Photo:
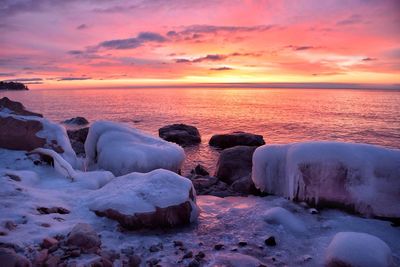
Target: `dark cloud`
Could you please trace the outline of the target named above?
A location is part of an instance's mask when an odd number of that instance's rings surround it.
[[[363,21],[361,16],[356,14],[353,14],[353,15],[343,20],[338,21],[336,24],[336,25],[341,26],[351,25],[356,24],[364,22]]]
[[[366,62],[378,60],[375,58],[365,57],[367,58],[363,58],[362,61]]]
[[[178,63],[192,63],[190,62],[197,63],[207,61],[222,61],[230,57],[245,56],[259,57],[262,54],[260,53],[242,53],[237,52],[233,53],[224,55],[220,54],[209,54],[205,56],[192,59],[182,58],[176,59],[175,62]]]
[[[0,77],[4,77],[15,76],[16,73],[0,73]]]
[[[244,26],[226,26],[206,25],[191,25],[186,27],[178,34],[191,34],[208,33],[229,32],[245,32],[262,31],[266,31],[271,29],[275,27],[275,25],[266,25]]]
[[[210,61],[220,61],[225,59],[228,57],[225,55],[216,54],[212,54],[210,55],[206,55],[206,56],[193,59],[192,62],[196,62],[197,64],[197,62]]]
[[[133,38],[121,39],[109,40],[101,42],[97,47],[99,48],[114,49],[131,49],[139,47],[143,45],[144,43],[149,42],[160,42],[158,43],[164,42],[167,40],[165,37],[157,33],[151,32],[142,32],[137,35],[138,36]]]
[[[17,79],[12,79],[4,80],[7,82],[36,82],[44,80],[41,78],[15,78]]]
[[[217,71],[221,71],[232,70],[234,69],[229,67],[223,66],[225,67],[210,68],[210,70]]]
[[[93,78],[90,77],[60,77],[56,79],[58,80],[56,81],[68,81],[83,80],[88,80]]]
[[[292,49],[294,51],[302,51],[306,50],[317,49],[317,47],[313,46],[301,46],[289,45],[284,48],[287,48]]]
[[[80,55],[86,53],[84,51],[80,50],[71,50],[67,52],[68,54],[73,55]]]
[[[82,24],[78,26],[77,25],[76,29],[79,30],[87,29],[89,27],[85,24]]]
[[[192,61],[188,59],[187,59],[176,59],[175,62],[178,63],[188,63]]]
[[[138,6],[134,5],[129,5],[125,6],[121,5],[118,5],[109,7],[101,8],[96,8],[92,11],[99,13],[113,13],[128,12],[138,8]]]

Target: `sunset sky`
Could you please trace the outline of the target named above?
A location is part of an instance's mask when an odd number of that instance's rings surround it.
[[[400,1],[370,0],[337,1],[325,0],[280,1],[276,0],[255,1],[217,0],[205,0],[201,1],[183,0],[124,1],[119,0],[0,0],[0,80],[15,80],[28,83],[30,88],[119,87],[141,85],[158,85],[214,83],[349,83],[400,84]]]

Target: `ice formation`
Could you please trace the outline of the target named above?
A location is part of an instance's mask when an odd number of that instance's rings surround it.
[[[400,217],[400,150],[371,145],[334,142],[311,142],[282,145],[268,145],[257,148],[253,156],[252,178],[257,188],[268,193],[282,196],[299,201],[306,201],[317,205],[332,204],[347,207],[368,216],[389,217],[396,218]]]
[[[328,247],[326,252],[325,265],[328,266],[351,266],[374,267],[389,267],[394,266],[394,264],[391,250],[385,242],[378,238],[370,234],[353,232],[340,232],[335,235]]]
[[[266,211],[263,215],[263,219],[267,222],[271,224],[276,224],[281,225],[286,229],[289,231],[296,233],[302,233],[306,232],[306,227],[304,223],[292,213],[289,211],[281,207],[275,207]]]
[[[67,161],[74,167],[77,167],[77,160],[76,155],[70,144],[65,128],[44,118],[36,116],[27,116],[11,114],[3,110],[0,114],[0,119],[1,123],[0,130],[0,142],[4,148],[16,150],[30,150],[39,147],[49,148],[56,151]]]
[[[91,125],[85,145],[88,166],[92,168],[95,166],[112,172],[116,175],[121,175],[133,172],[148,172],[160,168],[177,172],[180,169],[185,157],[183,149],[177,145],[149,135],[136,129],[121,124],[105,121],[98,121]]]

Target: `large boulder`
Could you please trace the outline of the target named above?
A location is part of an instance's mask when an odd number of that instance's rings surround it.
[[[181,147],[177,145],[163,140],[122,124],[105,121],[98,121],[91,125],[85,144],[85,151],[88,164],[90,168],[99,168],[111,171],[115,175],[121,175],[133,172],[148,172],[160,168],[178,172],[180,169],[185,157],[185,153]]]
[[[330,267],[346,266],[351,267],[389,267],[394,266],[394,263],[391,250],[385,242],[378,238],[370,234],[353,232],[339,232],[333,238],[327,249],[325,257],[325,266]]]
[[[221,180],[229,184],[233,183],[237,180],[250,174],[252,170],[252,157],[256,147],[246,146],[238,146],[229,148],[222,151],[219,157],[217,164],[215,175],[217,177]]]
[[[298,201],[305,201],[312,205],[323,207],[331,206],[345,208],[370,216],[396,218],[400,218],[400,150],[371,145],[334,142],[311,142],[295,144],[262,146],[256,149],[253,156],[252,178],[257,188],[267,193],[283,196]]]
[[[170,171],[159,169],[148,173],[131,173],[127,175],[118,177],[114,179],[102,188],[92,193],[89,197],[88,207],[99,216],[104,216],[117,221],[124,227],[128,229],[153,228],[157,228],[174,227],[188,224],[196,220],[198,215],[198,208],[196,204],[195,191],[190,180]]]
[[[223,149],[232,147],[237,146],[260,146],[265,144],[265,142],[262,135],[258,135],[250,133],[242,132],[232,132],[234,133],[226,134],[221,134],[213,135],[209,141],[209,145],[219,148]]]
[[[187,146],[196,145],[200,143],[201,143],[201,137],[199,132],[197,128],[196,127],[184,124],[171,124],[173,125],[168,125],[163,127],[159,129],[159,136],[163,139],[167,141],[176,143],[182,146]]]
[[[26,110],[22,103],[15,101],[13,101],[6,97],[4,97],[0,99],[0,112],[11,113],[9,114],[28,116],[32,116],[43,117],[43,115],[38,113],[33,112]]]
[[[41,117],[30,115],[18,115],[17,113],[11,112],[7,109],[3,109],[0,113],[0,148],[3,148],[13,150],[24,150],[29,151],[38,148],[46,148],[54,150],[58,153],[73,166],[76,166],[76,155],[71,146],[66,133],[65,128]]]

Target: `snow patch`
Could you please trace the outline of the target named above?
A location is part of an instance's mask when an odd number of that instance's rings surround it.
[[[281,225],[286,229],[292,232],[297,233],[302,233],[306,232],[306,227],[304,223],[297,217],[294,214],[287,210],[283,208],[279,207],[275,207],[266,211],[263,215],[263,219],[267,222],[271,224],[277,224]]]

